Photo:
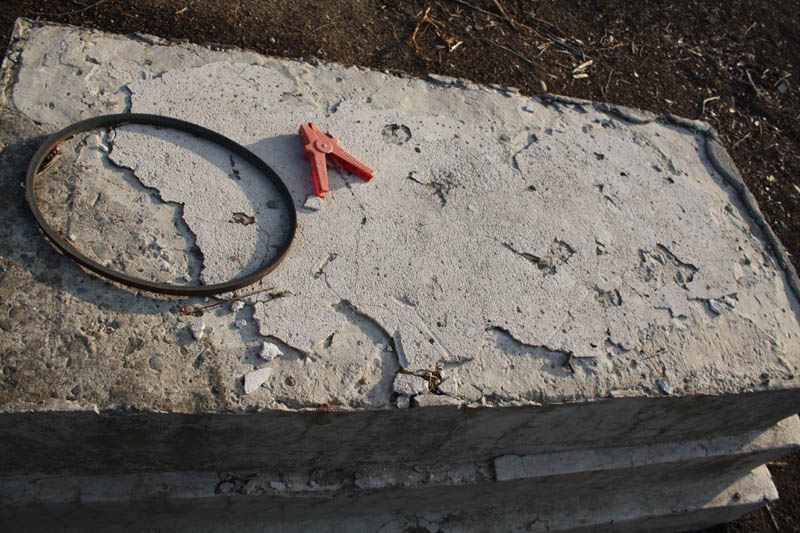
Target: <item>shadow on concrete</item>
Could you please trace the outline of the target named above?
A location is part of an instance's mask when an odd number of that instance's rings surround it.
[[[199,303],[203,299],[165,296],[128,288],[89,272],[51,246],[39,228],[25,200],[24,178],[27,167],[35,151],[48,137],[37,124],[5,107],[0,113],[6,134],[0,142],[0,221],[7,230],[0,235],[0,257],[6,261],[14,262],[28,272],[34,280],[58,293],[65,292],[79,300],[96,305],[99,309],[128,314],[161,314],[182,306]],[[259,240],[259,249],[266,249],[268,242]]]
[[[231,208],[231,222],[237,216],[245,216],[252,213],[259,230],[257,241],[249,258],[241,258],[242,269],[230,279],[236,279],[252,273],[274,258],[274,253],[284,239],[289,229],[285,222],[289,218],[277,188],[267,178],[252,165],[225,148],[210,141],[179,130],[173,130],[171,135],[160,133],[166,129],[143,125],[127,125],[126,130],[152,137],[171,146],[163,152],[168,155],[172,148],[189,151],[218,169],[222,176],[227,176],[241,188],[250,206],[249,213],[241,213]],[[286,138],[297,138],[291,135],[284,135],[269,139],[271,150],[283,150],[291,144]],[[161,202],[173,204],[176,202],[165,200],[158,189],[152,189],[139,183],[138,187],[145,190],[156,190]],[[305,196],[300,197],[289,187],[296,205],[304,200]],[[214,209],[225,210],[225,198],[220,198]],[[285,177],[279,174],[280,178],[286,183]],[[118,164],[113,158],[112,150],[112,164]]]

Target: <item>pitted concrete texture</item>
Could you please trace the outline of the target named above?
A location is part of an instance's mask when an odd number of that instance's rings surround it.
[[[765,236],[761,218],[726,179],[732,173],[706,154],[714,134],[701,124],[654,118],[634,111],[555,98],[529,98],[464,82],[402,78],[352,67],[272,59],[237,50],[222,51],[142,37],[132,38],[20,21],[3,70],[3,223],[14,230],[2,236],[2,401],[6,410],[37,409],[46,398],[105,409],[129,406],[181,413],[253,408],[375,408],[399,404],[421,406],[448,403],[519,405],[624,396],[697,395],[797,389],[800,360],[799,308],[791,276]],[[127,111],[168,115],[207,126],[250,148],[287,182],[298,210],[298,234],[287,260],[234,309],[228,304],[185,316],[177,308],[210,306],[201,299],[177,302],[121,289],[92,277],[49,250],[33,226],[17,185],[29,144],[19,143],[96,114]],[[78,157],[110,172],[123,173],[131,194],[147,195],[161,215],[148,218],[155,253],[148,273],[164,268],[168,278],[217,282],[254,267],[280,233],[280,217],[263,185],[240,177],[247,173],[236,159],[169,132],[126,126],[78,146]],[[304,207],[313,187],[296,128],[311,120],[337,137],[345,148],[378,171],[369,184],[330,168],[331,192],[317,209]],[[87,218],[110,226],[74,235],[83,246],[99,245],[103,232],[133,241],[113,217]],[[246,374],[268,367],[262,387],[247,386]],[[120,243],[108,255],[111,262],[142,247]],[[106,183],[109,212],[126,203]],[[259,356],[265,341],[281,350],[270,362]],[[183,245],[186,257],[171,258]]]

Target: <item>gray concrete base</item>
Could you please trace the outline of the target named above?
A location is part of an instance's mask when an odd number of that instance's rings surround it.
[[[670,531],[695,529],[732,520],[768,502],[777,500],[778,495],[766,467],[762,465],[738,479],[727,476],[690,484],[652,482],[648,488],[605,490],[606,498],[593,498],[584,490],[576,490],[571,495],[521,501],[518,493],[516,506],[490,507],[479,497],[466,498],[462,503],[476,504],[470,509],[462,508],[454,511],[437,509],[409,510],[404,503],[405,493],[395,493],[392,500],[353,500],[346,498],[320,501],[288,502],[281,498],[235,496],[208,501],[203,499],[175,501],[157,499],[138,503],[64,504],[43,509],[37,506],[3,513],[4,531],[153,531],[307,531],[336,532],[368,531],[385,533],[399,531],[429,532],[496,531]],[[382,513],[369,512],[372,503],[391,508]]]
[[[11,476],[0,480],[0,520],[6,530],[27,531],[57,527],[67,530],[144,530],[239,531],[407,531],[409,527],[419,527],[421,531],[574,531],[593,530],[626,531],[687,529],[728,521],[778,497],[765,466],[757,466],[792,452],[800,443],[800,421],[796,416],[782,421],[767,431],[697,441],[592,449],[521,456],[504,455],[488,462],[431,465],[408,468],[373,467],[349,472],[183,472],[102,476]]]

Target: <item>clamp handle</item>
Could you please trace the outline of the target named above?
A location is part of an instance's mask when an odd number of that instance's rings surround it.
[[[302,124],[299,130],[299,134],[304,145],[303,154],[310,162],[316,195],[322,199],[328,191],[329,192],[326,156],[330,155],[341,163],[343,167],[367,182],[374,178],[375,171],[353,156],[339,145],[338,140],[331,136],[326,135],[313,123]]]

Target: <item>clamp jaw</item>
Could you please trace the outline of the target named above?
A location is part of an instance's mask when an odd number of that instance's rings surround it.
[[[326,135],[313,123],[302,124],[299,130],[299,134],[304,144],[303,155],[308,159],[311,166],[316,194],[319,198],[324,198],[325,194],[329,192],[326,156],[330,155],[334,158],[346,169],[365,181],[370,181],[374,176],[375,171],[340,147],[338,140],[333,137]]]

